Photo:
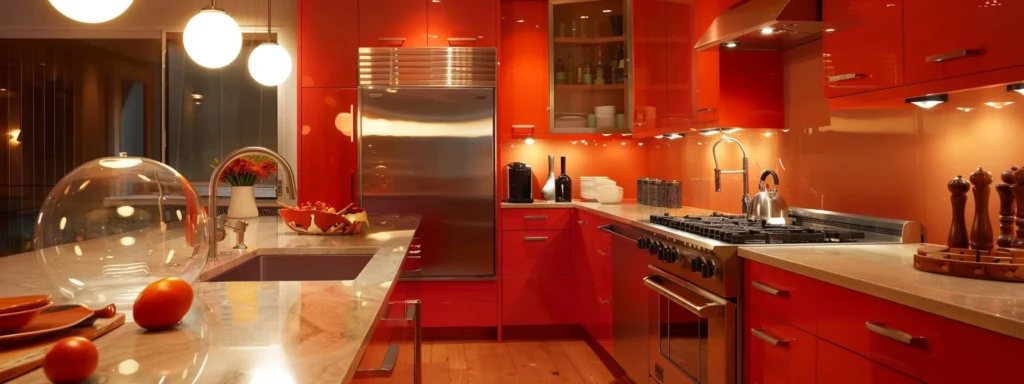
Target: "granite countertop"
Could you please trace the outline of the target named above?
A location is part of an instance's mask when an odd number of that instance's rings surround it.
[[[922,244],[892,244],[882,245],[785,246],[740,248],[738,255],[742,257],[921,310],[1024,340],[1024,284],[963,278],[919,271],[913,268],[913,256]]]
[[[312,236],[293,233],[276,217],[264,217],[251,221],[245,236],[249,250],[231,251],[234,239],[231,233],[218,247],[218,259],[207,263],[201,278],[208,278],[244,261],[262,254],[337,254],[374,255],[354,281],[248,282],[197,282],[192,285],[197,294],[192,310],[175,329],[159,332],[146,332],[131,321],[130,305],[118,307],[129,316],[128,323],[95,341],[100,353],[100,363],[95,375],[97,382],[222,383],[341,383],[351,380],[388,299],[419,221],[419,217],[370,217],[370,226],[364,234],[353,236]],[[0,258],[0,291],[4,296],[46,292],[53,294],[55,302],[65,301],[32,252]],[[15,383],[48,383],[40,368],[16,379]]]

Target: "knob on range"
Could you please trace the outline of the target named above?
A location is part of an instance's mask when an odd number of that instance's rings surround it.
[[[650,239],[649,239],[645,237],[640,237],[637,241],[637,247],[640,249],[646,249],[649,247]]]
[[[717,268],[714,262],[705,262],[701,270],[701,274],[703,278],[713,278],[717,272]]]
[[[699,257],[690,257],[690,268],[691,272],[702,272],[703,268],[706,263],[706,258],[697,256]]]

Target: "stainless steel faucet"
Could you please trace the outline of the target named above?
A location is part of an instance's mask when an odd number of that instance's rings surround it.
[[[750,199],[749,192],[748,169],[748,158],[744,148],[738,140],[728,137],[724,137],[716,142],[713,146],[712,152],[715,165],[715,192],[721,192],[721,174],[735,174],[742,173],[743,183],[742,210],[742,214],[747,214]],[[743,156],[742,161],[742,170],[720,170],[718,164],[716,150],[719,144],[726,141],[734,142],[741,150]]]
[[[232,152],[223,159],[213,171],[209,184],[209,198],[207,207],[214,218],[207,220],[207,226],[209,241],[209,245],[211,258],[216,258],[217,253],[216,245],[219,240],[216,215],[217,209],[217,187],[222,173],[231,162],[240,157],[253,154],[260,154],[268,156],[274,159],[278,164],[278,169],[286,171],[287,175],[285,189],[291,199],[296,199],[296,184],[294,171],[284,158],[275,152],[263,147],[245,147]],[[247,222],[246,225],[237,225],[232,229],[239,230],[244,233]],[[240,234],[237,241],[244,246],[242,242],[242,235]],[[245,249],[236,245],[235,249]]]

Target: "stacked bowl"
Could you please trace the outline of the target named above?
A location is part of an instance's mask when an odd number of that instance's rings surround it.
[[[606,128],[615,127],[615,123],[616,107],[613,105],[609,106],[599,106],[595,107],[596,123],[597,128]]]

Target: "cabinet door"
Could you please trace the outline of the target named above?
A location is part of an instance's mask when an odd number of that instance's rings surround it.
[[[1024,23],[1019,23],[1019,16],[1024,14],[1024,2],[1000,0],[989,1],[935,0],[905,0],[903,10],[906,71],[906,82],[911,84],[1020,65],[1024,64],[1024,55],[1020,55],[1019,40],[1024,34]],[[878,41],[866,41],[865,44],[876,44]]]
[[[744,324],[742,330],[744,361],[744,377],[749,384],[815,384],[815,362],[816,338],[811,335],[757,310],[745,307]]]
[[[427,0],[359,0],[359,47],[427,47]]]
[[[836,97],[898,86],[903,84],[902,0],[830,0],[823,3],[825,33],[823,39],[825,85],[827,97]]]
[[[570,275],[571,255],[570,231],[564,230],[545,230],[541,231],[502,231],[502,275],[507,276],[540,275]]]
[[[355,111],[357,105],[358,91],[354,89],[337,89],[303,88],[302,93],[298,155],[298,164],[299,202],[308,202],[323,201],[335,207],[344,207],[354,202],[358,157],[358,146],[354,139],[357,134],[357,119]]]
[[[694,41],[693,37],[694,29],[694,8],[692,3],[673,1],[666,1],[666,85],[665,111],[662,115],[662,121],[659,125],[666,129],[684,131],[693,119],[695,96],[694,85],[695,54],[693,49]]]
[[[301,17],[300,21],[301,43],[301,87],[357,87],[358,17],[356,0],[303,0],[301,4]]]
[[[427,13],[428,45],[440,47],[456,46],[475,47],[497,47],[497,0],[433,0],[428,3]]]
[[[548,10],[547,2],[519,0],[515,1],[502,1],[501,40],[499,76],[498,96],[498,134],[512,134],[512,125],[534,125],[533,134],[547,134],[549,130],[549,87]]]
[[[666,60],[667,53],[666,44],[666,2],[662,0],[633,0],[633,75],[632,82],[634,97],[634,124],[633,131],[637,133],[659,130],[660,115],[666,113],[663,107],[666,100],[665,90],[667,81]]]
[[[921,382],[833,344],[825,340],[817,339],[816,375],[818,384],[916,384]]]
[[[508,325],[544,325],[567,324],[573,323],[574,304],[571,300],[571,279],[565,276],[555,276],[537,275],[535,276],[506,276],[502,278],[502,323]]]

